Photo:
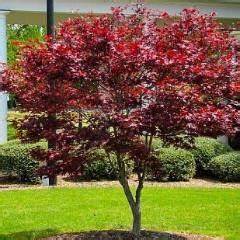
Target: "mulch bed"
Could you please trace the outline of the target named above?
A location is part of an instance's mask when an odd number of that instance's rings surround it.
[[[199,179],[195,178],[187,182],[162,182],[146,181],[145,184],[146,187],[166,187],[170,188],[175,187],[197,187],[202,188],[200,187],[209,188],[235,188],[240,189],[240,183],[225,183],[210,179]],[[93,181],[95,180],[89,181],[73,181],[67,178],[62,176],[58,176],[58,182],[57,187],[71,187],[69,188],[78,187],[120,187],[119,181]],[[12,178],[2,175],[0,171],[0,191],[7,190],[13,190],[32,189],[47,188],[40,185],[40,183],[35,185],[33,184],[24,184],[18,183],[16,178],[12,177]],[[131,178],[133,179],[129,179],[129,184],[132,186],[136,186],[137,183],[135,178]]]
[[[45,238],[41,240],[136,240],[133,235],[129,232],[125,231],[92,231],[90,232],[86,232],[70,234],[66,234]],[[141,236],[138,240],[224,240],[224,238],[218,237],[211,237],[198,235],[186,234],[163,233],[158,232],[142,231]]]

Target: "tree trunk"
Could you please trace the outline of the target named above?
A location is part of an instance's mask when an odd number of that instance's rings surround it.
[[[57,184],[57,176],[55,175],[53,176],[49,176],[49,186],[56,186]]]
[[[121,175],[119,180],[122,186],[126,197],[130,206],[133,218],[132,232],[135,236],[135,239],[139,239],[140,235],[141,227],[141,194],[143,187],[143,183],[145,174],[142,175],[142,177],[139,173],[139,181],[138,186],[136,190],[136,194],[134,199],[133,193],[132,193],[125,174],[123,174],[124,172],[125,171],[121,172],[120,170],[120,175]]]
[[[133,221],[132,228],[132,232],[135,236],[135,239],[139,239],[141,228],[141,208],[140,201],[138,201],[136,202],[133,196],[129,186],[128,183],[123,184],[120,182],[123,187],[125,195],[128,201],[129,205],[131,209]]]
[[[137,239],[140,235],[141,227],[141,212],[140,203],[139,206],[134,206],[136,207],[132,210],[133,214],[133,221],[132,232],[136,237]]]
[[[137,173],[138,177],[138,185],[135,193],[135,197],[134,197],[129,185],[126,172],[126,167],[125,163],[123,159],[119,153],[117,153],[117,161],[119,169],[119,181],[122,186],[127,200],[131,209],[132,214],[133,218],[132,232],[135,236],[135,239],[139,239],[140,235],[141,227],[141,195],[145,178],[145,171]],[[114,128],[114,132],[116,137],[117,137],[116,128]]]
[[[55,175],[50,175],[48,176],[49,180],[49,186],[56,186],[57,184],[57,176]],[[51,149],[55,149],[56,145],[55,141],[48,141],[48,148]],[[48,161],[47,166],[53,168],[54,168],[55,164],[53,163],[49,163]],[[53,118],[56,119],[56,117]]]

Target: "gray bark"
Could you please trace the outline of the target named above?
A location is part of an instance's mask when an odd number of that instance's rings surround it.
[[[140,235],[141,227],[141,192],[142,192],[145,175],[144,173],[140,174],[139,172],[138,177],[138,185],[136,190],[135,199],[129,185],[126,174],[125,164],[123,160],[122,160],[120,156],[117,156],[118,163],[119,167],[119,181],[123,188],[126,197],[132,212],[133,219],[132,232],[136,237],[136,239],[138,239]]]
[[[138,205],[138,207],[137,205],[133,211],[134,212],[133,215],[133,220],[132,233],[137,237],[139,237],[141,229],[141,212],[140,205]]]

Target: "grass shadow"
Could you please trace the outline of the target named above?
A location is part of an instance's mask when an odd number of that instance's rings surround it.
[[[93,231],[74,233],[63,234],[50,237],[48,237],[44,240],[136,240],[136,238],[133,234],[128,231],[114,230],[106,230],[101,231]],[[189,240],[191,239],[177,234],[173,234],[165,232],[142,231],[141,231],[141,235],[140,240]],[[190,238],[193,240],[201,240],[198,238]],[[206,240],[211,240],[207,238],[206,238]]]
[[[56,235],[60,232],[56,229],[45,229],[43,230],[39,230],[25,231],[13,233],[7,234],[0,234],[0,240],[34,240],[38,239],[55,235]]]
[[[61,233],[56,229],[45,229],[43,230],[38,230],[26,231],[9,234],[4,235],[0,235],[0,240],[41,240],[39,239],[46,240],[136,240],[135,236],[131,232],[122,230],[109,230],[91,231],[72,233],[64,233],[66,234]],[[203,240],[225,239],[223,238],[216,238],[207,236],[191,234],[171,233],[167,232],[163,232],[149,231],[143,230],[139,239],[144,240]]]

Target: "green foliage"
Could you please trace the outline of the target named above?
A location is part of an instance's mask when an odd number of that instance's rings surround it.
[[[20,50],[19,44],[15,43],[18,42],[25,43],[32,40],[43,40],[44,36],[46,32],[44,27],[39,26],[35,25],[27,25],[15,24],[13,25],[8,25],[7,30],[8,39],[7,46],[7,56],[8,64],[14,64],[16,60],[18,57]],[[9,98],[8,105],[9,109],[15,108],[16,106],[16,100],[14,95],[13,94],[9,94]]]
[[[12,140],[16,139],[16,130],[12,124],[10,122],[8,125],[8,140]]]
[[[152,145],[152,149],[153,147],[154,151],[159,151],[163,146],[163,141],[159,138],[153,138]]]
[[[30,155],[30,151],[35,148],[38,147],[46,148],[46,143],[43,142],[34,144],[22,144],[18,141],[14,140],[16,141],[10,141],[6,144],[0,145],[0,171],[4,173],[4,174],[17,176],[17,177],[20,182],[36,182],[37,178],[36,171],[38,167],[38,162],[34,161]]]
[[[9,94],[8,107],[8,109],[12,109],[16,108],[16,104],[17,106],[15,96],[13,94]]]
[[[8,46],[8,63],[12,64],[13,63],[14,63],[19,53],[20,48],[19,47],[15,42],[27,42],[34,39],[42,40],[45,34],[45,28],[39,26],[33,25],[25,25],[16,24],[12,25],[8,25],[7,31],[8,39],[7,48]]]
[[[187,181],[191,179],[194,175],[195,173],[195,162],[194,157],[192,153],[186,150],[182,149],[177,149],[173,147],[168,147],[170,148],[163,148],[157,153],[157,157],[159,161],[159,165],[150,170],[150,177],[157,180],[172,181]]]
[[[115,154],[108,154],[102,149],[98,149],[93,151],[89,154],[90,162],[85,165],[85,169],[83,175],[85,179],[96,180],[108,179],[109,180],[114,180],[118,179],[118,168],[116,156]],[[132,164],[128,161],[126,162],[127,168],[127,174],[130,175],[133,169],[133,168]]]
[[[14,126],[14,121],[19,121],[24,118],[24,116],[27,114],[22,112],[16,111],[8,111],[8,140],[13,140],[17,138],[17,130]]]
[[[212,159],[209,163],[208,168],[215,177],[221,180],[229,182],[230,181],[240,181],[240,152],[231,152],[216,157]]]
[[[197,167],[197,173],[199,174],[206,173],[207,170],[208,172],[208,164],[212,158],[216,157],[217,156],[228,152],[231,151],[231,148],[215,139],[211,138],[202,137],[198,137],[195,141],[195,147],[192,151],[193,155],[194,155]]]
[[[27,114],[27,113],[22,112],[14,110],[10,110],[9,112],[8,110],[8,121],[11,122],[15,121],[16,120],[20,120],[24,118]]]

